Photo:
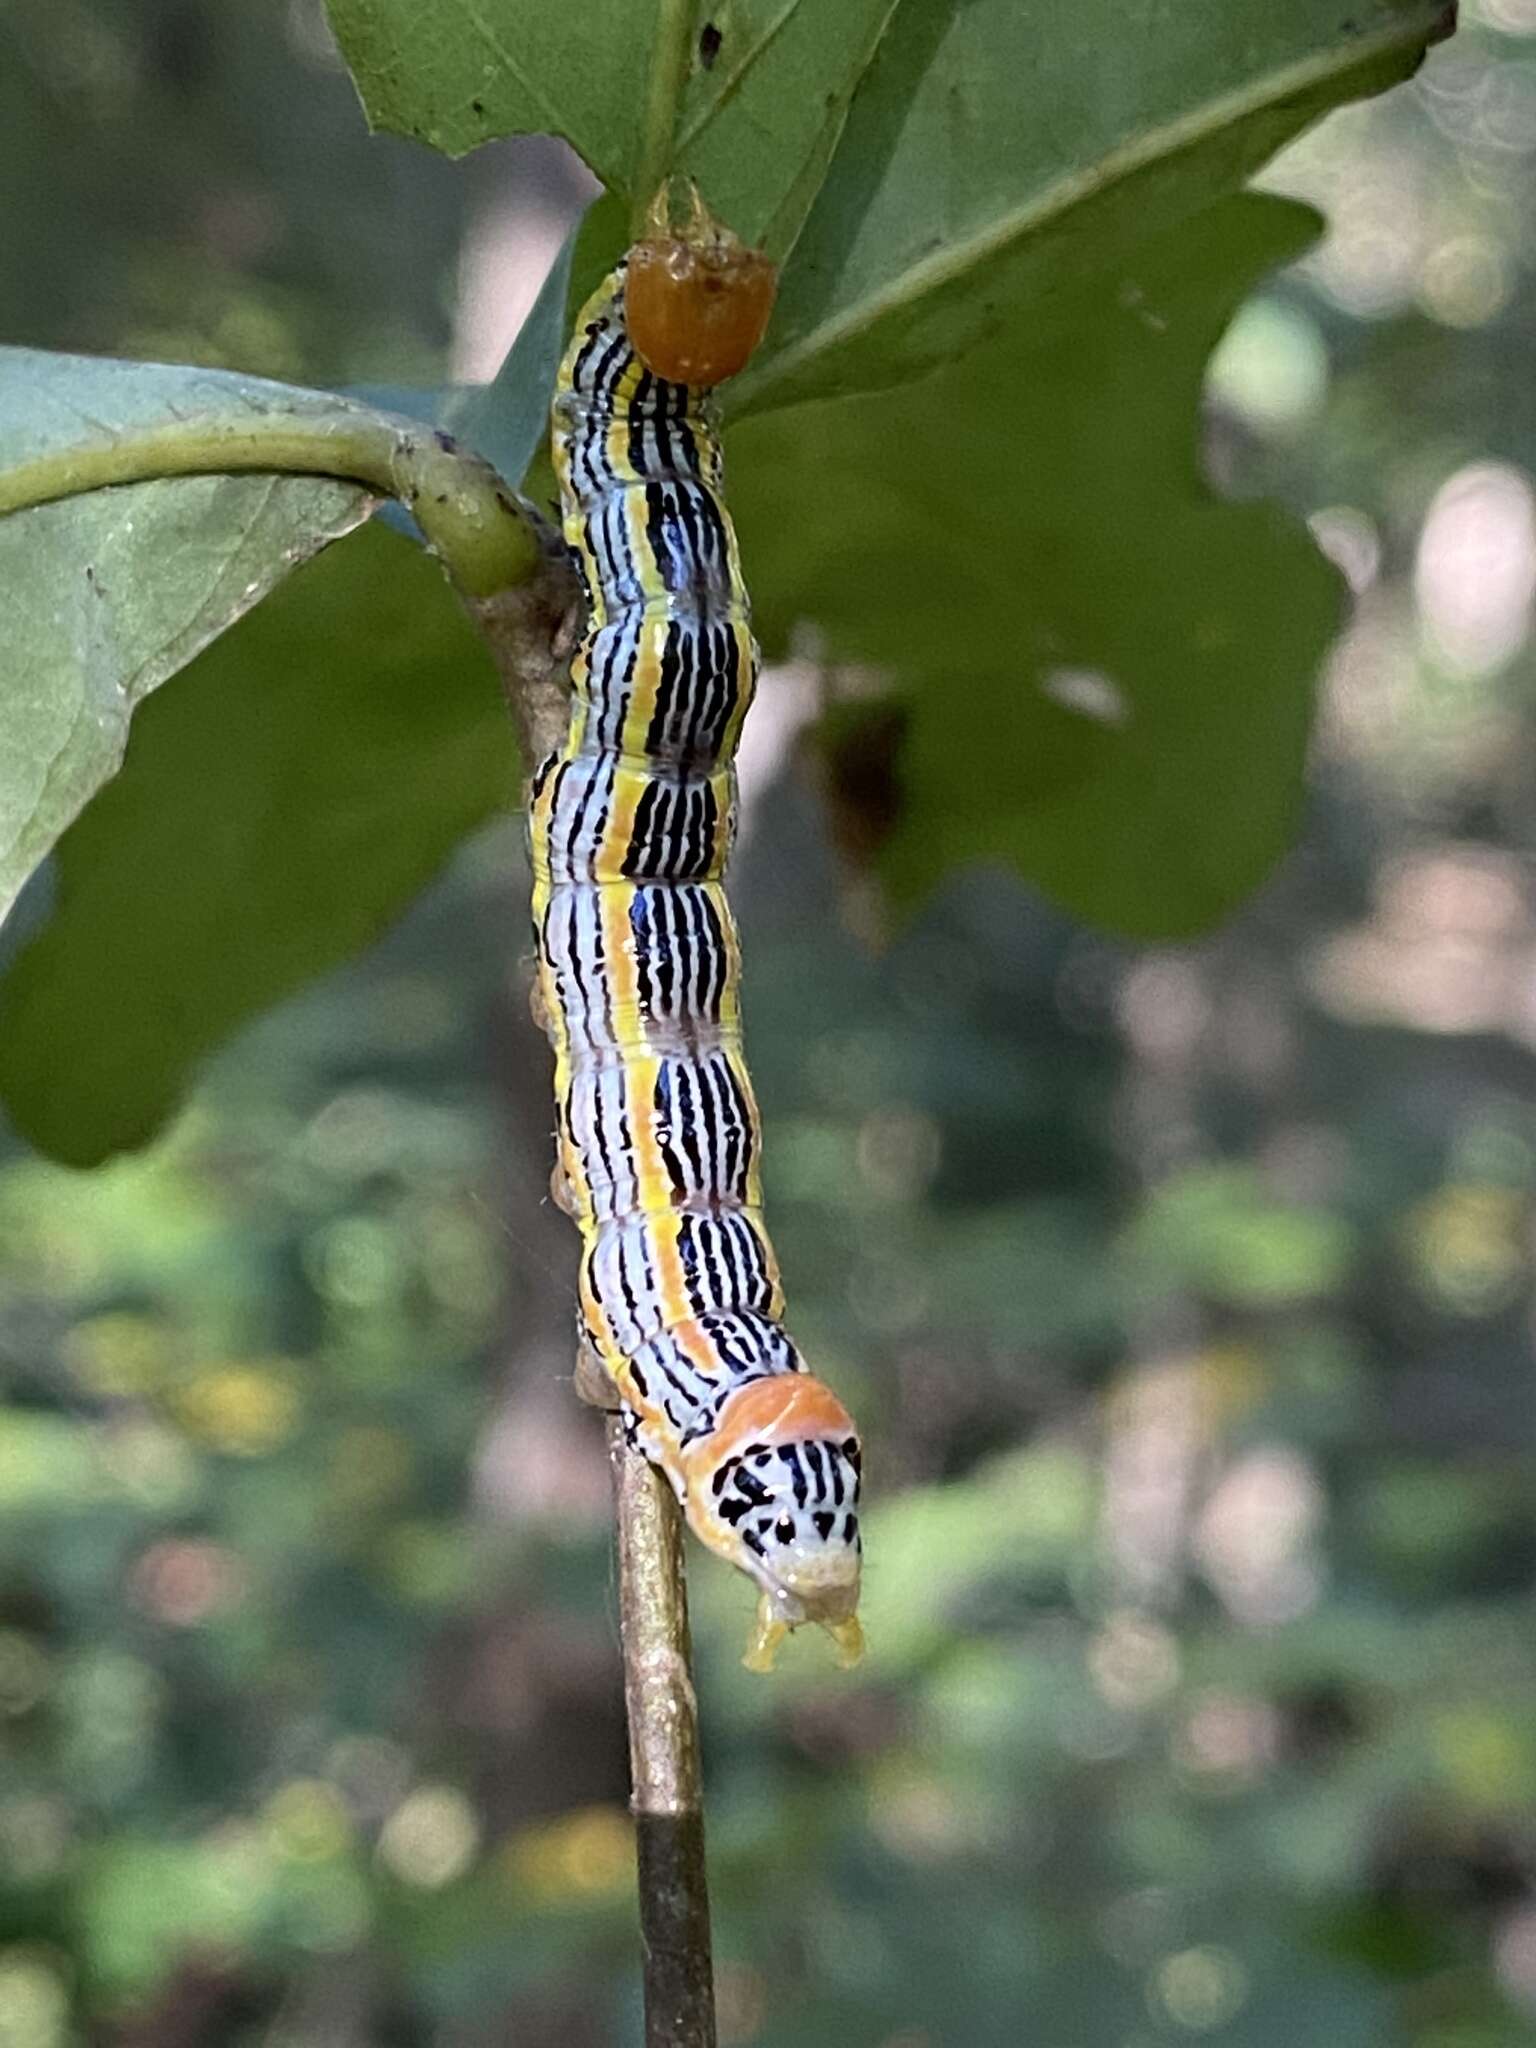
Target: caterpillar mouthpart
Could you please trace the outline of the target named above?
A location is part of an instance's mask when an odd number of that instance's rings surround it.
[[[683,1493],[690,1523],[707,1545],[751,1576],[763,1594],[746,1662],[754,1671],[771,1669],[775,1650],[788,1632],[810,1621],[830,1632],[844,1662],[854,1661],[861,1643],[856,1619],[862,1560],[859,1514],[861,1451],[857,1432],[843,1404],[821,1381],[802,1369],[770,1373],[739,1385],[720,1404],[711,1430],[683,1455],[689,1481]]]
[[[818,1622],[834,1643],[839,1668],[850,1669],[862,1659],[865,1649],[864,1632],[853,1608],[858,1596],[857,1584],[843,1593],[843,1611],[812,1612],[804,1602],[784,1592],[765,1590],[761,1595],[752,1632],[742,1660],[744,1667],[758,1674],[773,1671],[779,1646],[794,1629],[808,1621]]]
[[[866,1645],[856,1611],[861,1590],[857,1559],[850,1574],[846,1560],[838,1557],[806,1559],[797,1571],[791,1563],[782,1578],[760,1569],[756,1574],[763,1588],[743,1664],[755,1672],[771,1671],[780,1645],[793,1630],[809,1622],[821,1626],[834,1642],[839,1668],[849,1668],[861,1660]]]

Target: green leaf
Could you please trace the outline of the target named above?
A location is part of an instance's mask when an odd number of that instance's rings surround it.
[[[1348,10],[1329,0],[1240,5],[1240,0],[1161,0],[1132,8],[1117,0],[1026,6],[1015,0],[905,0],[858,94],[827,178],[786,271],[766,345],[729,393],[734,412],[786,404],[800,398],[884,387],[951,360],[1031,303],[1134,250],[1149,234],[1241,183],[1278,148],[1332,106],[1387,86],[1411,72],[1427,41],[1450,32],[1456,10],[1444,0],[1376,0]]]
[[[620,189],[639,152],[642,100],[639,87],[659,12],[658,0],[589,0],[581,6],[553,6],[542,0],[327,0],[328,16],[371,123],[456,156],[497,137],[530,131],[563,135],[607,185]]]
[[[1401,80],[1454,18],[1444,0],[1376,0],[1343,19],[1333,0],[1297,0],[1269,9],[1195,0],[1129,11],[1117,0],[1035,9],[1007,0],[906,0],[881,40],[871,8],[867,67],[847,121],[820,135],[787,186],[782,172],[793,156],[757,96],[777,107],[777,64],[795,65],[797,105],[820,61],[820,91],[837,102],[861,60],[853,36],[817,56],[794,40],[849,13],[788,2],[767,10],[737,51],[755,47],[770,13],[782,28],[729,94],[728,43],[710,73],[695,73],[683,111],[684,159],[719,212],[742,232],[793,250],[767,337],[754,362],[723,394],[730,416],[895,385],[948,363],[1013,320],[1038,318],[1042,302],[1133,255],[1146,238],[1236,187],[1286,142],[1332,107]],[[502,37],[516,25],[524,67],[537,64],[541,95],[487,61],[460,0],[332,0],[332,11],[373,119],[452,150],[521,127],[550,126],[574,141],[612,189],[625,196],[640,142],[637,52],[651,49],[628,6],[622,21],[593,5],[542,23],[531,0],[484,0],[474,14]],[[624,244],[618,205],[584,223],[567,305],[571,313]],[[539,403],[549,395],[524,349],[488,390],[480,424],[491,427],[502,403],[526,406],[530,371]],[[477,99],[483,110],[466,126],[454,113]]]
[[[1316,216],[1289,201],[1237,194],[1153,241],[1138,258],[1060,307],[1050,332],[1023,330],[942,376],[884,399],[856,399],[742,427],[732,438],[728,478],[764,641],[781,648],[798,618],[816,623],[832,660],[873,665],[896,682],[908,724],[896,766],[899,807],[879,864],[894,897],[909,904],[959,865],[999,861],[1022,871],[1078,916],[1144,938],[1194,932],[1226,913],[1260,880],[1287,843],[1297,812],[1315,669],[1338,612],[1339,582],[1298,523],[1271,505],[1219,503],[1198,477],[1194,428],[1206,359],[1234,309],[1260,276],[1313,239]]]
[[[779,261],[793,246],[844,131],[849,106],[896,12],[898,0],[841,0],[832,8],[813,0],[724,0],[724,5],[699,8],[721,34],[718,54],[709,69],[696,64],[684,102],[676,153],[677,168],[695,180],[721,218]]]
[[[843,126],[849,103],[894,10],[895,0],[725,0],[706,14],[686,0],[582,0],[580,5],[550,5],[547,0],[328,0],[330,18],[372,123],[456,155],[494,138],[522,132],[551,132],[567,139],[611,191],[642,205],[669,170],[694,177],[720,216],[745,237],[782,255],[797,233]],[[687,15],[710,20],[721,37],[712,62],[704,65]],[[668,52],[679,23],[685,38],[680,75],[668,76]],[[659,97],[660,151],[652,141],[649,112]]]
[[[367,517],[372,501],[363,486],[326,477],[243,475],[164,478],[29,506],[0,518],[0,666],[5,744],[0,753],[0,918],[55,839],[121,760],[134,707],[308,556]],[[309,424],[341,410],[337,399],[219,373],[0,349],[0,504],[28,476],[89,482],[89,466],[126,444],[204,417],[235,427],[282,417]]]
[[[474,827],[517,794],[516,754],[489,660],[433,561],[375,525],[307,568],[140,712],[123,770],[59,843],[55,911],[0,984],[0,1095],[30,1142],[70,1164],[89,1165],[150,1138],[177,1103],[198,1060],[251,1016],[364,946],[388,924]]]

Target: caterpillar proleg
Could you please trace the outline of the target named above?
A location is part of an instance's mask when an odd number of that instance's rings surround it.
[[[766,262],[701,216],[680,236],[659,221],[583,307],[559,375],[551,425],[565,536],[583,579],[589,617],[572,662],[572,706],[565,742],[535,773],[529,806],[539,990],[556,1061],[557,1182],[583,1237],[579,1308],[584,1337],[613,1381],[631,1439],[667,1476],[700,1540],[753,1578],[762,1593],[747,1664],[767,1670],[786,1631],[811,1620],[827,1628],[846,1662],[858,1656],[860,1438],[843,1404],[807,1371],[785,1328],[778,1266],[762,1220],[757,1106],[741,1048],[738,935],[722,882],[735,822],[734,755],[759,668],[733,526],[723,501],[714,385],[746,361],[768,315],[774,276]]]

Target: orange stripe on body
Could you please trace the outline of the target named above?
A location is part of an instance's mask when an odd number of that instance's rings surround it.
[[[645,1020],[640,1013],[638,961],[629,909],[636,893],[633,887],[612,884],[599,892],[599,907],[610,1013],[613,1019],[615,1042],[621,1051],[646,1043]]]
[[[821,1381],[804,1372],[751,1381],[724,1400],[717,1430],[711,1440],[719,1458],[758,1438],[791,1442],[809,1438],[853,1436],[857,1434],[852,1418],[838,1397]]]

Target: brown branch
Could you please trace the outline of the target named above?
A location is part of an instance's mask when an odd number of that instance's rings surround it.
[[[581,1348],[575,1382],[581,1397],[608,1411],[608,1444],[616,1515],[622,1646],[636,1836],[647,2048],[715,2048],[716,2035],[696,1700],[692,1680],[681,1513],[670,1489],[644,1457],[626,1446],[615,1390],[593,1353]],[[574,576],[555,536],[545,533],[543,564],[532,581],[469,605],[494,655],[530,770],[559,745],[569,716],[564,667],[578,598]]]
[[[559,745],[567,726],[569,702],[566,666],[571,644],[571,624],[580,601],[577,580],[559,538],[545,522],[524,505],[523,514],[536,528],[540,552],[539,566],[531,579],[481,597],[459,592],[490,649],[522,747],[525,769],[530,771]]]
[[[626,1446],[621,1418],[609,1415],[608,1438],[618,1530],[619,1593],[643,1946],[646,2048],[715,2048],[716,2034],[697,1711],[692,1675],[681,1513],[669,1486],[643,1456]]]

